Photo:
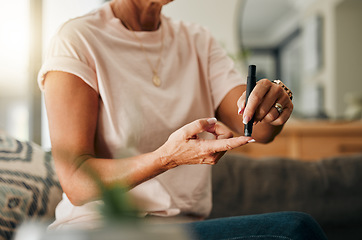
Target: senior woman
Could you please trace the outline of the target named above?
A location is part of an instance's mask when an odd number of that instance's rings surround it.
[[[172,0],[114,0],[103,5],[100,9],[81,17],[69,21],[62,26],[52,41],[47,57],[39,73],[39,84],[45,95],[52,147],[57,173],[64,192],[63,197],[56,210],[56,221],[51,225],[50,229],[62,229],[70,227],[97,227],[101,217],[95,209],[101,202],[97,182],[87,173],[90,168],[106,186],[121,184],[129,189],[128,193],[137,203],[139,208],[145,215],[162,217],[167,220],[181,218],[193,221],[205,219],[211,210],[211,165],[215,164],[227,150],[247,144],[254,141],[266,143],[274,138],[291,115],[293,105],[289,96],[280,86],[265,79],[258,82],[245,108],[245,85],[241,84],[241,77],[234,69],[233,64],[208,31],[198,25],[174,21],[161,14],[161,8]],[[264,215],[192,222],[188,224],[201,239],[260,238],[268,237],[290,239],[325,239],[317,224],[309,216],[299,213],[278,213]],[[253,115],[258,123],[251,137],[234,137],[229,128],[239,133],[243,131],[243,122],[248,122]],[[282,104],[283,112],[274,107],[276,103]]]

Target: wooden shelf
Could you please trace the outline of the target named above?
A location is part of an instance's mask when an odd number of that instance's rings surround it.
[[[315,161],[322,158],[340,155],[362,153],[362,122],[322,121],[312,121],[290,120],[285,126],[282,132],[272,143],[264,144],[253,143],[233,150],[234,153],[242,153],[252,157],[263,157],[272,156],[285,157],[300,160],[311,161]]]

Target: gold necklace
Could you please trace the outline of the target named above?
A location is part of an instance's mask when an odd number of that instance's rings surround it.
[[[123,21],[122,21],[127,28],[132,32],[134,36],[139,42],[142,50],[145,56],[147,61],[151,68],[153,73],[152,81],[155,86],[158,87],[162,84],[161,80],[159,76],[158,71],[162,56],[164,45],[164,36],[162,27],[160,25],[161,29],[161,39],[162,37],[161,44],[161,49],[159,57],[155,68],[148,56],[147,52],[143,44],[141,39],[138,37],[134,31],[127,22]]]

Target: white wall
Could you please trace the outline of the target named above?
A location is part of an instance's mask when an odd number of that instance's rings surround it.
[[[164,7],[163,12],[164,14],[173,18],[198,23],[206,27],[211,31],[218,41],[224,45],[228,52],[235,53],[238,51],[238,47],[236,35],[237,28],[236,21],[236,14],[242,1],[243,0],[175,0]],[[103,3],[103,0],[44,0],[44,37],[45,42],[48,42],[50,36],[53,35],[58,25],[68,19],[85,13],[93,9]]]
[[[236,14],[242,1],[243,0],[175,0],[164,7],[163,12],[165,15],[175,19],[198,23],[208,28],[219,42],[223,44],[228,52],[234,54],[238,51],[238,47],[236,35],[237,28],[236,21]]]
[[[89,12],[98,7],[105,1],[101,0],[43,0],[43,35],[44,47],[45,49],[50,39],[56,32],[60,24],[66,21],[71,18],[79,16]]]

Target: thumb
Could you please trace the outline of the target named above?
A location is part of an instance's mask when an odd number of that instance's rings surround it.
[[[246,96],[246,92],[244,92],[240,98],[239,98],[237,102],[238,110],[238,114],[241,115],[242,115],[245,108]]]

